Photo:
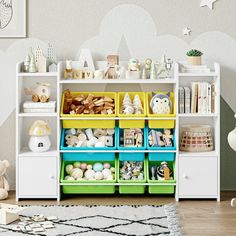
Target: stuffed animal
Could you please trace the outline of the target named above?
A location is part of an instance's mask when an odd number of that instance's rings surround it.
[[[4,176],[4,175],[6,172],[6,171],[10,164],[9,163],[7,160],[2,160],[4,161],[0,161],[0,200],[3,200],[7,198],[8,197],[9,185],[7,181]]]
[[[170,97],[170,93],[159,93],[157,94],[153,93],[153,96],[150,102],[150,106],[152,110],[153,114],[170,114],[171,112],[172,103]]]

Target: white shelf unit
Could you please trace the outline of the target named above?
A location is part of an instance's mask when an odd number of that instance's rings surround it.
[[[67,80],[63,79],[63,71],[65,67],[65,62],[58,62],[58,71],[55,73],[36,73],[32,74],[24,73],[20,73],[21,64],[17,64],[17,81],[16,118],[17,122],[16,135],[17,139],[16,146],[16,172],[17,180],[16,199],[27,198],[55,198],[59,201],[61,196],[60,187],[64,185],[95,185],[90,183],[60,183],[61,154],[68,152],[104,152],[106,151],[92,150],[70,151],[60,150],[61,122],[65,119],[89,120],[92,119],[102,120],[107,119],[120,120],[128,118],[115,117],[109,118],[64,118],[60,117],[60,110],[62,93],[66,89],[73,91],[92,91],[96,92],[109,91],[125,91],[129,92],[136,91],[173,91],[175,94],[176,117],[162,118],[134,118],[132,119],[156,120],[160,119],[175,120],[175,129],[176,145],[177,149],[173,151],[146,150],[136,151],[145,153],[160,152],[172,152],[176,153],[175,159],[176,173],[176,183],[141,183],[135,184],[148,186],[153,185],[176,185],[175,194],[176,201],[183,198],[214,198],[220,201],[220,66],[216,62],[214,65],[214,71],[204,74],[189,74],[179,73],[179,66],[176,62],[174,66],[174,77],[169,79],[149,80],[127,80],[123,79],[117,80],[95,80],[91,79],[87,80]],[[190,81],[213,81],[217,84],[216,111],[214,114],[178,114],[178,89],[180,85],[189,85]],[[22,95],[23,81],[30,79],[27,83],[26,81],[27,86],[32,85],[36,82],[36,78],[54,83],[56,88],[55,97],[57,101],[57,108],[56,113],[24,114],[21,109],[22,103],[26,98]],[[215,150],[211,152],[195,153],[179,152],[180,127],[182,124],[193,123],[204,123],[211,124],[214,129]],[[53,127],[53,131],[55,136],[50,138],[54,141],[52,148],[48,152],[39,154],[30,152],[27,146],[28,136],[26,130],[27,125],[37,118],[47,119]],[[34,189],[33,180],[39,181],[39,177],[29,181],[26,177],[22,179],[27,182],[19,181],[21,173],[30,168],[30,164],[25,161],[31,160],[33,164],[37,163],[42,167],[46,162],[47,168],[42,172],[49,171],[54,173],[46,175],[50,180],[46,189],[41,186],[42,192]],[[125,152],[134,152],[126,150],[112,150],[108,152],[120,153]],[[124,185],[130,185],[127,183],[113,183],[107,185],[113,185],[117,186]],[[203,163],[210,164],[206,167],[202,168]],[[21,194],[21,187],[26,193]],[[192,179],[191,174],[193,174],[196,179]],[[22,158],[22,164],[18,162]],[[32,170],[29,174],[35,174]],[[199,173],[203,175],[199,179]],[[51,180],[55,183],[50,185]],[[211,175],[208,173],[210,168]],[[105,185],[97,183],[96,185]],[[190,173],[188,177],[188,170]]]
[[[28,198],[54,198],[59,200],[59,181],[58,176],[60,171],[59,166],[59,154],[58,150],[59,140],[57,125],[58,115],[58,109],[53,113],[23,113],[23,105],[24,101],[30,101],[31,97],[24,94],[24,88],[32,88],[36,86],[36,82],[46,82],[51,84],[51,100],[57,101],[57,89],[59,73],[58,72],[38,73],[21,73],[22,63],[18,63],[16,67],[16,200]],[[39,118],[48,122],[51,129],[52,133],[50,138],[52,145],[49,151],[41,153],[36,153],[29,150],[28,145],[29,138],[28,131],[33,122]]]
[[[216,88],[215,107],[215,113],[207,114],[192,113],[188,114],[178,114],[179,130],[181,136],[181,125],[186,124],[206,124],[211,125],[213,131],[214,143],[214,150],[209,152],[185,152],[179,151],[178,166],[178,179],[177,183],[178,195],[178,199],[191,198],[210,198],[220,200],[220,66],[218,63],[214,63],[212,71],[208,73],[202,73],[198,74],[192,73],[179,73],[179,64],[176,64],[176,78],[179,82],[179,86],[190,86],[192,82],[207,82],[214,83]]]

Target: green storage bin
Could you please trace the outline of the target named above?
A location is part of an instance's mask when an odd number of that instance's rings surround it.
[[[172,180],[151,180],[150,175],[150,171],[149,167],[152,165],[158,165],[163,161],[151,161],[147,160],[146,170],[147,172],[147,179],[148,183],[159,184],[163,184],[161,185],[149,185],[148,188],[148,192],[151,194],[173,194],[175,191],[176,176],[175,175],[175,163],[166,161],[171,168],[172,168],[174,173],[173,175],[174,179]],[[173,184],[171,185],[164,185],[166,184]]]
[[[99,180],[101,181],[96,180],[92,180],[90,181],[86,180],[78,181],[76,180],[72,181],[64,180],[65,174],[65,167],[67,164],[71,164],[75,162],[73,161],[64,161],[62,162],[61,171],[61,183],[66,183],[72,185],[62,185],[62,192],[65,194],[114,194],[115,192],[115,185],[109,185],[116,182],[117,180],[117,174],[115,171],[115,179],[113,180]],[[114,161],[81,161],[89,164],[93,164],[97,162],[107,162],[114,166],[117,171],[116,163],[118,162]],[[90,183],[94,183],[94,185],[88,185],[84,184],[87,182]],[[97,185],[97,184],[101,184],[101,183],[105,185]],[[106,184],[110,183],[107,186]],[[81,184],[81,185],[78,184],[82,183]]]
[[[143,184],[147,182],[146,165],[146,161],[144,161],[144,180],[120,180],[120,161],[118,161],[117,164],[117,169],[116,171],[117,175],[118,183],[120,183],[123,185],[119,185],[119,193],[122,194],[144,194],[145,192],[146,186],[144,185],[136,185],[134,184],[143,183]],[[125,183],[131,184],[129,185],[125,185]],[[131,161],[133,160],[128,160]]]

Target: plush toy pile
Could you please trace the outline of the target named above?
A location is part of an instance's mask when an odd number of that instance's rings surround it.
[[[115,178],[115,168],[110,165],[110,163],[102,163],[98,162],[93,164],[82,163],[78,162],[73,162],[75,163],[66,165],[65,170],[66,173],[65,180],[80,180],[78,181],[85,180],[114,180]]]
[[[173,135],[171,130],[169,129],[164,129],[162,133],[162,130],[157,130],[151,129],[149,132],[148,138],[149,144],[152,147],[173,147],[174,144],[173,139]]]
[[[123,180],[144,180],[144,164],[143,162],[133,161],[123,161],[125,162],[121,162],[120,173],[120,179]]]
[[[143,137],[143,133],[142,129],[136,128],[131,128],[129,129],[124,129],[123,132],[123,136],[124,137],[120,136],[120,146],[127,147],[143,147],[143,142],[144,138]]]
[[[139,96],[137,93],[134,97],[133,102],[133,104],[130,97],[128,93],[126,93],[123,100],[120,113],[123,114],[128,114],[126,115],[135,114],[143,114],[144,112],[144,110]]]
[[[172,180],[173,178],[173,172],[171,168],[169,167],[167,162],[161,162],[160,165],[155,165],[150,167],[150,176],[151,180]]]
[[[85,95],[81,94],[76,96],[73,96],[69,90],[68,90],[64,92],[65,99],[64,97],[64,101],[63,112],[65,114],[104,114],[102,115],[109,114],[114,114],[115,112],[115,103],[114,99],[107,96],[97,96],[91,93],[92,94]]]
[[[85,129],[77,129],[73,128],[71,129],[67,129],[65,132],[65,142],[68,148],[69,147],[113,147],[114,145],[114,139],[113,137],[115,133],[115,129],[93,129],[89,128]]]

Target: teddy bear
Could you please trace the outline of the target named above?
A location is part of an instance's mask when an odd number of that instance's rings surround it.
[[[6,160],[1,161],[0,159],[0,200],[3,200],[7,198],[8,197],[9,185],[7,181],[4,176],[4,175],[6,172],[6,171],[10,164],[8,164],[10,163]]]

